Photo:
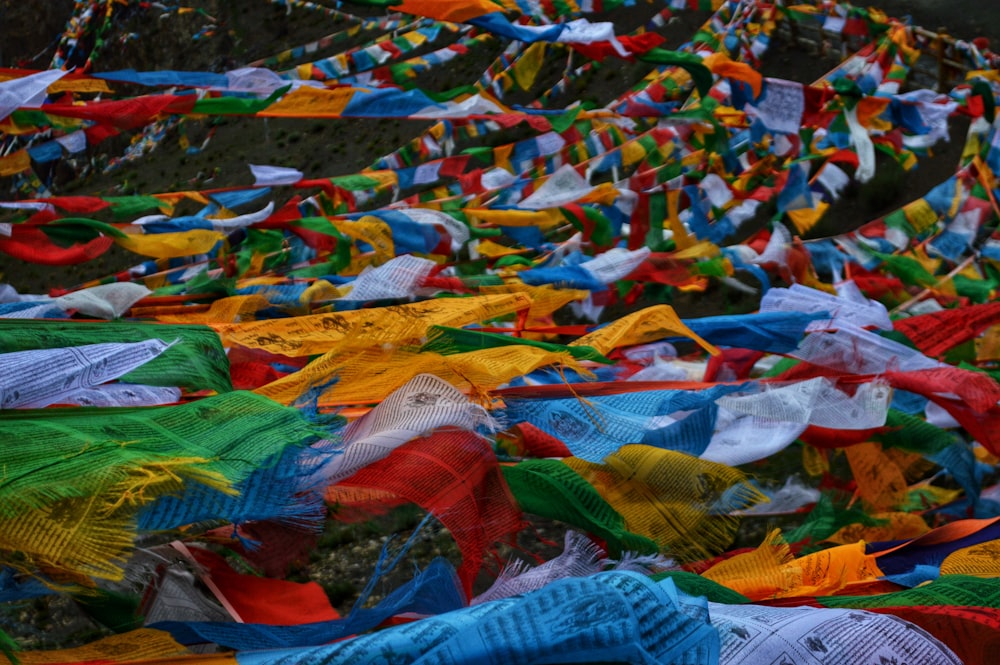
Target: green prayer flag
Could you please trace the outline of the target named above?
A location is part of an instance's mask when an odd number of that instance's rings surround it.
[[[680,570],[669,570],[653,574],[651,578],[658,582],[668,578],[672,580],[679,590],[691,596],[704,597],[711,602],[730,604],[742,604],[751,602],[747,597],[714,581],[692,572]]]
[[[228,360],[217,333],[207,326],[120,321],[95,322],[30,320],[26,319],[0,319],[0,353],[77,346],[88,344],[138,342],[150,339],[180,340],[156,358],[123,376],[121,380],[125,382],[158,386],[174,386],[197,390],[207,389],[222,393],[232,391]]]
[[[159,211],[165,206],[164,202],[154,196],[134,195],[132,196],[110,197],[102,197],[104,201],[110,204],[115,219],[128,219],[145,212],[155,210]]]
[[[206,97],[199,99],[194,103],[191,113],[209,115],[253,115],[268,108],[287,92],[291,89],[291,85],[280,88],[266,99],[227,96],[219,97]]]
[[[823,493],[803,524],[785,535],[786,540],[791,543],[802,541],[807,539],[813,544],[818,543],[828,538],[844,527],[853,524],[859,523],[865,526],[881,526],[887,524],[887,520],[872,517],[864,510],[860,508],[848,508],[836,505],[830,494]]]
[[[702,59],[697,54],[674,51],[670,51],[657,47],[638,57],[642,60],[656,64],[678,66],[688,72],[692,79],[697,90],[702,97],[706,97],[712,86],[713,80],[710,70],[702,63]]]
[[[530,346],[558,353],[567,353],[579,360],[589,360],[606,364],[614,363],[591,346],[581,345],[563,345],[493,333],[484,332],[434,325],[428,331],[428,340],[421,349],[422,352],[431,352],[447,355],[503,346],[518,345]]]
[[[502,466],[501,471],[517,502],[525,512],[561,521],[602,538],[606,543],[611,556],[619,556],[623,551],[648,554],[658,552],[658,547],[654,541],[626,529],[624,518],[581,476],[560,461],[549,459],[529,459],[512,466]]]

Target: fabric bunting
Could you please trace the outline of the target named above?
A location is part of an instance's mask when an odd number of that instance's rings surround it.
[[[0,286],[0,429],[6,434],[0,479],[0,650],[11,663],[604,662],[754,665],[767,662],[992,663],[1000,619],[1000,374],[1000,261],[996,57],[975,42],[957,42],[948,67],[965,66],[966,80],[920,89],[924,37],[898,18],[840,1],[797,4],[727,0],[633,3],[620,0],[360,0],[331,7],[301,0],[271,0],[276,12],[337,26],[281,45],[281,53],[208,71],[105,69],[99,57],[126,11],[162,22],[198,17],[197,43],[217,38],[226,22],[197,8],[133,2],[77,2],[47,69],[0,68],[0,175],[11,182],[0,208],[0,251],[15,261],[47,266],[116,265],[115,273],[25,294],[12,268]],[[365,119],[383,129],[359,170],[329,152],[307,164],[272,154],[225,173],[209,164],[227,124],[342,127],[348,142]],[[62,594],[97,627],[84,646],[16,651],[26,617]],[[813,30],[845,49],[840,64],[812,82],[772,76],[770,43]],[[209,166],[169,191],[153,191],[130,174],[172,149]],[[130,179],[113,191],[63,190],[55,175],[88,163],[96,174]],[[919,166],[932,173],[934,186],[912,200],[893,200],[886,182]],[[99,146],[130,145],[107,166],[91,159]],[[957,143],[953,165],[929,159],[944,139]],[[702,25],[681,44],[672,27],[693,16]],[[344,566],[328,575],[328,549]]]

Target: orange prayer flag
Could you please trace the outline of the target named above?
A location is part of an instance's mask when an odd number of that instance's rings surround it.
[[[786,592],[795,585],[797,576],[793,568],[789,566],[794,560],[789,547],[784,541],[779,530],[773,530],[754,551],[741,553],[723,560],[702,573],[703,577],[740,592],[749,598],[758,600],[773,597]]]
[[[768,599],[829,595],[846,588],[870,584],[884,575],[875,562],[874,556],[865,554],[865,545],[863,541],[835,547],[791,560],[787,559],[780,542],[772,533],[756,551],[737,555],[709,569],[703,575],[756,601]]]
[[[860,497],[877,510],[891,509],[902,505],[907,499],[907,484],[902,471],[882,450],[881,445],[876,443],[861,443],[844,449],[855,479]]]
[[[731,60],[725,53],[718,52],[710,55],[703,60],[703,64],[714,74],[722,77],[731,78],[748,83],[751,87],[756,98],[761,94],[763,76],[748,64]]]
[[[12,176],[30,169],[31,165],[30,161],[30,157],[26,149],[21,149],[0,158],[0,177]]]
[[[886,524],[878,526],[865,526],[859,523],[850,524],[845,526],[825,540],[837,544],[847,544],[859,541],[872,542],[881,542],[909,538],[916,538],[928,532],[930,528],[921,516],[915,513],[894,512],[890,513],[875,513],[871,516],[877,519],[887,520]]]
[[[865,553],[865,543],[861,541],[855,543],[835,547],[798,558],[794,564],[801,572],[801,586],[784,597],[830,595],[834,592],[855,585],[865,585],[885,575],[878,567],[873,556]]]
[[[355,94],[364,94],[364,92],[350,87],[320,88],[309,86],[302,86],[288,93],[277,102],[256,114],[261,117],[295,117],[318,118],[334,118],[339,117]]]
[[[404,0],[399,4],[393,6],[393,10],[409,14],[431,18],[438,20],[459,23],[490,13],[505,11],[504,7],[489,0],[464,0],[458,3],[451,0]]]

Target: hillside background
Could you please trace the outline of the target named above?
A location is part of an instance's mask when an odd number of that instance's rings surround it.
[[[248,163],[295,167],[309,179],[355,173],[417,136],[429,126],[427,122],[386,119],[337,119],[305,120],[226,117],[207,120],[186,119],[170,125],[162,139],[152,142],[137,132],[115,137],[87,150],[85,156],[37,166],[36,173],[53,194],[106,195],[167,192],[253,184]],[[344,31],[351,23],[321,10],[335,2],[300,3],[291,8],[268,0],[193,0],[183,3],[188,12],[165,11],[160,3],[134,2],[116,8],[108,31],[93,51],[93,72],[133,69],[140,71],[175,70],[222,72],[272,59],[286,51]],[[0,4],[0,67],[48,68],[75,8],[72,0],[28,3],[3,0]],[[869,186],[874,196],[856,192],[828,214],[828,228],[868,221],[920,195],[952,170],[960,152],[964,126],[954,128],[959,139],[941,147],[904,179],[893,173]],[[883,8],[891,16],[911,16],[915,24],[943,29],[966,40],[981,34],[1000,44],[1000,7],[978,0],[892,0],[880,3],[859,3]],[[0,254],[0,281],[13,285],[20,293],[43,293],[111,274],[139,262],[136,256],[114,249],[89,263],[57,269],[25,263]],[[603,106],[641,79],[649,65],[607,60],[561,101],[567,105],[580,98]],[[496,39],[491,47],[471,51],[417,81],[425,91],[440,92],[475,82],[503,47]],[[779,38],[765,58],[764,75],[811,82],[833,67],[837,60],[802,53]],[[710,14],[684,10],[659,31],[667,38],[665,48],[676,48],[689,39]],[[613,20],[621,34],[641,25],[663,5],[639,1],[636,6],[589,17],[593,20]],[[299,59],[282,59],[280,70],[363,45],[380,34],[363,32]],[[524,102],[558,78],[566,62],[551,58],[533,90],[515,95],[509,102]],[[23,197],[14,178],[0,178],[0,195],[9,200]],[[387,11],[344,2],[344,10],[361,17],[385,16]],[[524,130],[513,130],[490,139],[495,143],[525,138]],[[145,147],[128,160],[121,160],[133,140]],[[141,94],[125,84],[116,87],[123,94]]]

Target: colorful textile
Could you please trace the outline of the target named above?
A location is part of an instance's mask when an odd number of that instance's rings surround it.
[[[225,23],[193,7],[78,1],[48,70],[0,69],[0,174],[14,185],[0,204],[0,251],[15,260],[57,267],[134,254],[133,267],[38,295],[0,286],[0,602],[43,604],[45,595],[69,594],[117,635],[72,650],[21,652],[0,632],[0,651],[23,662],[673,662],[706,665],[821,659],[921,663],[989,663],[1000,624],[1000,490],[992,486],[1000,460],[999,129],[994,114],[1000,79],[980,46],[958,41],[949,56],[976,66],[962,82],[913,91],[925,38],[884,13],[843,3],[670,2],[663,6],[600,0],[366,0],[371,19],[303,0],[272,0],[290,16],[322,16],[340,31],[227,71],[102,71],[97,55],[126,11],[165,21],[197,16],[210,40]],[[332,157],[297,163],[305,132],[275,139],[289,154],[228,173],[213,170],[159,193],[130,177],[174,141],[199,160],[228,124],[315,125],[376,120],[392,149],[353,174]],[[817,82],[768,76],[770,40],[780,26],[844,44],[845,60]],[[924,163],[961,114],[970,120],[961,155],[931,190],[870,220],[847,217],[890,195],[886,182]],[[130,144],[105,170],[131,174],[119,191],[63,194],[51,174],[81,166],[101,146]],[[371,541],[379,555],[353,544],[336,550],[368,583],[314,575],[331,543]],[[669,22],[684,10],[703,12],[701,28],[675,50],[668,49]],[[481,56],[474,80],[443,82]]]

